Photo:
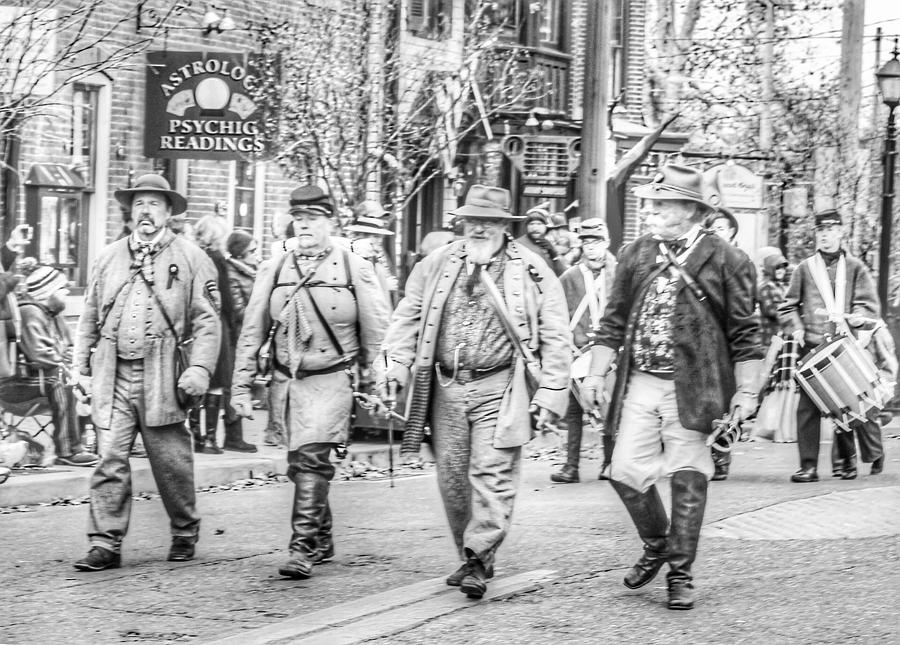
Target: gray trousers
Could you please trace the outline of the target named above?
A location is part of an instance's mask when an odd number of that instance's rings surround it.
[[[143,386],[143,361],[118,360],[117,363],[110,428],[97,428],[99,461],[91,480],[89,534],[90,546],[98,546],[117,552],[128,529],[131,509],[132,486],[129,454],[136,437],[140,432],[161,498],[169,517],[172,536],[197,538],[200,520],[197,510],[194,483],[192,437],[183,422],[164,426],[148,426],[144,423],[145,409]]]
[[[501,401],[511,377],[510,371],[503,371],[479,380],[467,383],[454,382],[445,386],[435,382],[431,410],[431,423],[439,487],[453,538],[461,558],[465,560],[468,555],[477,556],[487,570],[492,567],[496,551],[509,531],[520,470],[521,448],[493,448],[493,438]]]

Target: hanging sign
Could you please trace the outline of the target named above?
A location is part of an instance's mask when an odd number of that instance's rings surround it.
[[[732,209],[745,209],[756,210],[764,208],[764,179],[745,166],[731,163],[716,166],[705,172],[706,176],[714,179],[714,184],[722,205]]]
[[[144,154],[149,157],[233,160],[264,152],[265,146],[260,129],[261,111],[252,97],[258,80],[253,71],[251,56],[242,53],[157,51],[148,53],[147,71]]]

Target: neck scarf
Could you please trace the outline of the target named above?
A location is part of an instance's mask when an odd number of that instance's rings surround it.
[[[284,306],[279,316],[279,321],[286,328],[289,363],[289,367],[293,375],[298,370],[304,352],[308,349],[313,330],[302,301],[301,294],[304,289],[300,288],[295,290]],[[293,259],[298,275],[298,281],[304,280],[308,275],[310,280],[321,263],[331,251],[330,247],[313,256],[300,255],[301,260],[314,262],[304,274],[297,260],[299,254],[294,254]]]
[[[154,284],[153,258],[159,247],[159,243],[165,231],[164,227],[150,240],[143,240],[134,232],[129,238],[129,248],[132,258],[131,268],[136,269],[140,268],[144,278],[150,285]]]

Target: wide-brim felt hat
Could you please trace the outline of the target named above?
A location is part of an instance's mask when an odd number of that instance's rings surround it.
[[[152,192],[164,194],[171,206],[173,216],[187,211],[187,199],[176,191],[172,190],[168,181],[159,174],[146,174],[137,178],[131,187],[114,191],[114,196],[124,208],[131,209],[133,198],[136,193],[143,192]]]
[[[519,220],[524,218],[513,215],[510,210],[510,192],[502,188],[477,184],[472,184],[466,196],[464,205],[448,212],[456,217]]]
[[[379,202],[372,200],[366,200],[354,206],[352,210],[354,217],[359,219],[366,218],[381,218],[389,214]]]
[[[394,236],[394,232],[387,229],[383,220],[372,217],[358,217],[353,223],[345,227],[344,231],[368,235]]]
[[[639,186],[633,189],[633,193],[637,196],[646,199],[691,201],[699,204],[709,211],[715,210],[703,197],[702,188],[702,174],[695,169],[677,165],[668,165],[660,168],[650,183]]]

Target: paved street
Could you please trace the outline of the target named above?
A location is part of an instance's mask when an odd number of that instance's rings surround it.
[[[845,482],[826,477],[818,484],[791,484],[787,478],[795,468],[796,445],[741,443],[730,480],[713,484],[696,573],[698,604],[692,612],[668,612],[663,577],[642,590],[628,591],[619,581],[640,550],[624,509],[607,483],[596,481],[597,460],[583,461],[581,485],[554,485],[547,478],[555,465],[550,459],[527,460],[512,533],[501,550],[496,577],[489,589],[512,589],[501,599],[476,602],[443,585],[440,579],[456,567],[432,472],[399,479],[392,490],[385,481],[337,481],[332,489],[338,555],[335,562],[315,568],[314,578],[302,582],[282,580],[275,571],[286,555],[291,487],[283,483],[199,495],[203,522],[197,560],[181,565],[165,562],[169,540],[159,499],[136,501],[122,569],[92,574],[76,573],[70,563],[84,553],[87,506],[40,507],[32,512],[5,514],[0,519],[7,558],[0,595],[5,609],[0,629],[1,643],[205,643],[240,635],[234,642],[514,643],[549,642],[684,643],[742,643],[898,642],[900,619],[894,607],[900,580],[897,510],[900,491],[900,439],[889,438],[885,474]],[[821,472],[830,475],[823,455]]]

